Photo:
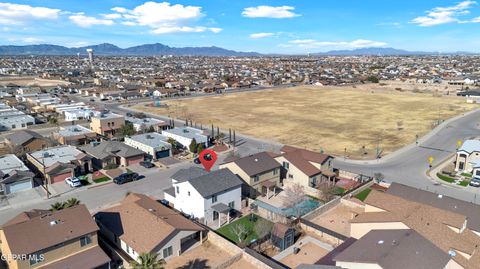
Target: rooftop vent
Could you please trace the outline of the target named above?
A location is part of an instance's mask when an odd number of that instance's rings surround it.
[[[440,199],[444,197],[443,196],[442,194],[438,194],[438,196],[436,196]]]
[[[449,256],[454,257],[456,256],[456,251],[452,250],[449,250],[448,252]]]
[[[147,134],[146,137],[148,139],[154,139],[154,137],[149,134]]]
[[[258,159],[256,158],[253,160],[256,162],[258,162]]]
[[[45,152],[41,155],[45,158],[47,158],[51,155],[50,154],[49,152]]]
[[[385,242],[383,240],[379,240],[377,243],[379,245],[381,245]]]
[[[155,209],[149,208],[148,211],[151,212],[155,212]]]
[[[50,226],[53,226],[59,223],[59,221],[55,220],[51,220],[53,221],[50,221],[49,225],[50,223]]]

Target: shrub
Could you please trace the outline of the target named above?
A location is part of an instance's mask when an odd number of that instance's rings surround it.
[[[455,179],[446,175],[440,174],[442,173],[437,173],[438,178],[440,178],[440,179],[449,183],[453,183],[455,180]]]

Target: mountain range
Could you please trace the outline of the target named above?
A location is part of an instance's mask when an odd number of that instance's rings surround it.
[[[85,56],[87,47],[93,49],[95,55],[112,56],[140,56],[169,55],[184,56],[188,55],[197,56],[266,56],[274,54],[262,54],[255,52],[241,52],[213,46],[209,47],[171,47],[160,43],[139,45],[127,48],[121,48],[112,44],[106,43],[83,47],[73,47],[71,48],[63,46],[47,44],[31,45],[18,46],[14,45],[6,45],[0,46],[0,55],[77,55],[77,52]],[[318,56],[337,55],[343,56],[364,55],[409,55],[468,54],[474,54],[469,52],[458,52],[444,53],[420,51],[410,51],[392,48],[387,48],[373,47],[371,48],[362,48],[350,50],[334,50],[326,52],[312,53],[310,55]]]

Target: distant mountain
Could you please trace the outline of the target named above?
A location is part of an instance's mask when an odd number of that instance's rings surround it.
[[[211,47],[183,47],[179,48],[171,47],[158,43],[141,45],[123,49],[108,43],[103,43],[103,44],[74,48],[70,48],[62,46],[46,44],[34,45],[16,46],[10,45],[0,46],[0,55],[76,55],[77,53],[86,54],[86,48],[92,48],[95,55],[100,55],[111,56],[116,55],[120,56],[124,55],[139,56],[168,55],[172,55],[183,56],[187,55],[202,56],[260,56],[261,54],[254,52],[240,52],[221,48],[213,46]]]
[[[369,48],[362,48],[350,50],[334,50],[326,52],[316,53],[310,54],[320,56],[325,55],[333,55],[344,56],[367,55],[377,55],[392,56],[397,55],[401,56],[410,55],[436,55],[440,54],[444,55],[461,54],[475,54],[468,52],[459,52],[441,53],[437,52],[415,51],[410,51],[392,48],[371,47]]]

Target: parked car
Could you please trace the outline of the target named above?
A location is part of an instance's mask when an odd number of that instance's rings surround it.
[[[139,163],[141,164],[140,165],[146,168],[151,168],[155,166],[155,165],[150,162],[144,161]]]
[[[82,184],[79,178],[75,177],[69,177],[65,179],[66,184],[67,184],[71,187],[73,188],[76,187],[82,186]]]
[[[480,179],[475,178],[470,181],[469,185],[475,187],[480,187]]]
[[[139,179],[140,178],[138,173],[124,173],[114,178],[113,181],[115,184],[119,184],[119,185],[133,181],[135,181]]]

